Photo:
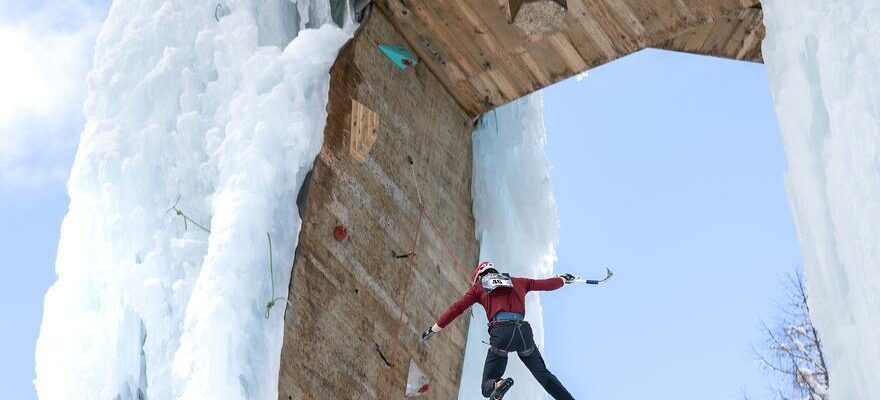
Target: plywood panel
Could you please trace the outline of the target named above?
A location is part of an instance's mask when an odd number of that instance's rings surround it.
[[[351,111],[351,117],[349,151],[352,157],[359,162],[363,163],[368,155],[370,150],[375,142],[378,134],[377,130],[379,123],[379,118],[378,114],[352,98]]]

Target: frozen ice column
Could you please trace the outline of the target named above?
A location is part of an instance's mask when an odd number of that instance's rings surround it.
[[[831,398],[835,400],[880,399],[880,381],[876,378],[880,367],[880,107],[880,48],[876,39],[880,36],[880,3],[874,0],[764,0],[763,4],[767,33],[763,50],[789,166],[786,184],[804,258],[812,316],[823,337],[830,374]]]

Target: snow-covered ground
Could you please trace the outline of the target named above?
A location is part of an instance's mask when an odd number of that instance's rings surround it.
[[[517,276],[537,278],[550,276],[556,259],[556,246],[559,225],[550,177],[550,165],[544,149],[546,135],[543,119],[543,103],[541,95],[537,93],[520,99],[485,114],[478,128],[474,131],[473,194],[477,237],[480,241],[480,259],[489,259],[502,270]],[[486,314],[480,306],[474,306],[468,336],[459,398],[463,400],[481,399],[481,381],[483,365],[488,347],[483,341],[488,341]],[[515,387],[505,398],[512,400],[532,400],[542,398],[544,391],[513,353],[510,357],[506,376],[514,377]],[[537,345],[543,352],[543,329],[542,312],[538,294],[528,294],[526,305],[526,318],[533,328]]]
[[[876,378],[880,367],[880,102],[880,48],[877,41],[880,36],[880,3],[875,0],[763,0],[767,30],[763,50],[789,166],[786,183],[804,257],[812,316],[823,337],[830,373],[831,398],[835,400],[857,400],[880,399],[880,381]]]
[[[58,279],[46,295],[43,321],[36,351],[36,386],[40,399],[276,399],[284,305],[281,301],[264,319],[265,305],[272,295],[266,233],[272,234],[276,297],[286,297],[292,259],[301,222],[295,204],[296,194],[322,143],[330,66],[352,31],[331,26],[327,1],[230,0],[218,8],[217,0],[116,0],[100,32],[84,111],[86,122],[68,184],[71,208],[63,223],[56,265]],[[178,208],[211,233],[189,223],[186,230],[181,218],[168,210],[179,196]]]

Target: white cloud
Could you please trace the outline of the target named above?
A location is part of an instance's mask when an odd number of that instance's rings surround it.
[[[97,6],[86,6],[75,1],[32,9],[21,15],[0,15],[0,115],[0,185],[35,185],[64,183],[82,127],[81,109],[86,95],[86,76],[90,67],[95,38],[105,11]]]

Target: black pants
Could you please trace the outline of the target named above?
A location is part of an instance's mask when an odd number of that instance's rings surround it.
[[[489,330],[491,346],[487,354],[483,374],[482,394],[488,398],[494,389],[494,383],[502,377],[506,369],[508,358],[508,352],[517,352],[520,359],[530,371],[535,378],[554,399],[561,400],[574,399],[554,375],[547,369],[544,361],[534,342],[532,329],[527,322],[517,322],[511,321],[492,326]]]

